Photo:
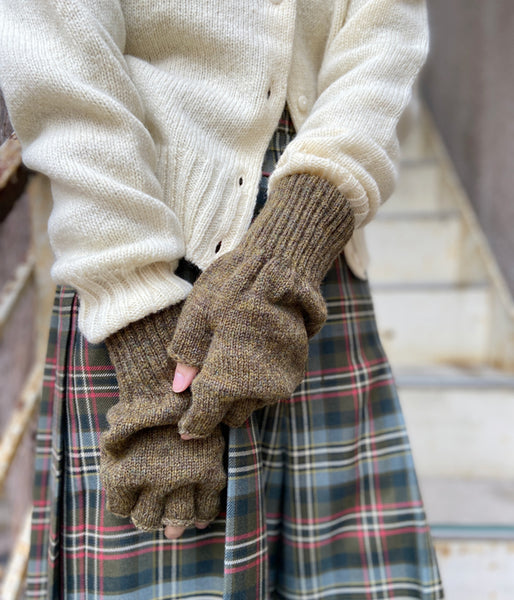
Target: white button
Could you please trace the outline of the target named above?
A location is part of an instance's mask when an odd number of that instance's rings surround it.
[[[283,1],[281,0],[269,0],[273,3],[278,5],[279,4]]]
[[[308,100],[306,96],[302,95],[300,97],[299,95],[297,102],[298,102],[298,106],[301,111],[304,112],[307,110],[308,106]]]

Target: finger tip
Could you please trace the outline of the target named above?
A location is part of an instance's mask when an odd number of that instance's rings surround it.
[[[185,382],[186,384],[185,378],[182,374],[177,371],[176,370],[173,381],[172,386],[173,391],[177,393],[183,391],[185,388]]]
[[[164,531],[164,534],[166,538],[172,540],[177,539],[182,536],[186,528],[174,526],[167,526]]]

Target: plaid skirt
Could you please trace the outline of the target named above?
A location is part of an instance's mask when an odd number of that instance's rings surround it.
[[[118,399],[116,376],[104,344],[89,344],[77,328],[78,298],[71,288],[57,289],[37,431],[31,547],[26,582],[26,598],[81,600],[161,600],[190,599],[261,600],[276,599],[309,600],[347,598],[353,600],[412,599],[434,600],[444,598],[437,563],[416,477],[408,439],[391,370],[379,339],[368,283],[356,278],[339,255],[321,287],[328,306],[328,321],[311,341],[306,377],[291,398],[255,412],[243,427],[226,429],[228,484],[219,516],[206,530],[188,529],[179,540],[167,540],[162,531],[142,532],[127,519],[108,513],[99,479],[99,434],[107,427],[106,412]],[[295,130],[286,109],[266,154],[258,206],[265,200],[267,176]]]

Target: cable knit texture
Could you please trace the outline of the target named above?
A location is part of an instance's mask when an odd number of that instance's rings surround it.
[[[119,400],[107,413],[109,429],[100,434],[100,478],[105,491],[108,510],[121,516],[130,517],[136,527],[148,530],[161,528],[166,525],[190,526],[195,522],[211,522],[219,512],[219,496],[227,481],[223,465],[224,438],[218,426],[207,439],[183,441],[178,434],[177,422],[190,403],[189,393],[178,395],[171,390],[175,365],[167,354],[166,346],[175,328],[182,303],[148,316],[107,338],[106,344],[118,378]]]
[[[286,176],[274,190],[238,248],[215,261],[198,279],[182,310],[169,351],[176,361],[201,368],[191,387],[192,396],[190,406],[179,422],[179,431],[200,438],[210,434],[220,421],[232,426],[240,426],[255,409],[290,396],[303,377],[308,354],[308,339],[320,329],[326,318],[326,307],[320,291],[321,282],[332,263],[350,238],[354,227],[354,216],[350,204],[334,185],[321,178],[308,174]]]
[[[271,190],[287,175],[309,172],[330,181],[351,203],[357,228],[369,221],[394,187],[398,150],[396,127],[428,49],[425,0],[284,0],[277,2],[246,0],[168,0],[0,0],[0,84],[28,166],[51,177],[54,203],[49,232],[56,256],[53,279],[77,288],[81,298],[79,324],[89,341],[97,342],[131,322],[185,299],[191,288],[173,273],[179,259],[185,257],[203,270],[215,260],[220,241],[222,254],[238,246],[251,221],[265,150],[287,99],[297,133],[270,178]],[[366,257],[359,230],[347,246],[347,261],[357,275],[365,276]]]

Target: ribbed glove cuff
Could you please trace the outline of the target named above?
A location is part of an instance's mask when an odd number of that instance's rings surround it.
[[[172,371],[171,366],[171,361],[163,360],[167,355],[166,347],[174,331],[182,303],[169,307],[159,312],[151,314],[138,321],[132,323],[105,339],[111,361],[115,367],[119,382],[127,384],[133,389],[139,387],[160,389],[163,380],[170,380]]]
[[[294,269],[305,275],[310,281],[321,282],[333,262],[349,240],[354,230],[354,216],[350,204],[343,194],[330,182],[318,176],[309,174],[296,174],[282,178],[268,199],[263,209],[250,228],[241,245],[241,252],[255,254],[255,249],[260,249],[269,259],[278,258],[286,262]]]

